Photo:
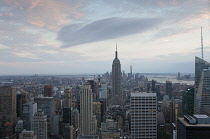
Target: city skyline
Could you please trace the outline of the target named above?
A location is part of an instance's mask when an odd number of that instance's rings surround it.
[[[194,60],[195,56],[201,57],[201,42],[200,27],[203,26],[204,60],[209,61],[210,57],[208,54],[210,51],[210,32],[209,21],[210,9],[208,0],[192,0],[182,1],[178,0],[168,1],[162,0],[152,1],[132,1],[124,0],[119,2],[115,0],[109,1],[102,0],[100,1],[71,1],[63,0],[59,1],[53,0],[30,0],[26,1],[22,0],[13,1],[9,0],[2,0],[0,3],[0,20],[1,30],[0,35],[2,39],[0,41],[0,75],[17,74],[59,74],[64,73],[68,74],[87,73],[104,73],[111,70],[111,65],[114,55],[115,47],[115,43],[118,42],[118,52],[122,67],[122,71],[128,72],[131,64],[135,73],[173,73],[177,72],[194,73]]]

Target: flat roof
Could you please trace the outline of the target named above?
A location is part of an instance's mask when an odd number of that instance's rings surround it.
[[[132,92],[131,95],[131,97],[140,96],[155,96],[156,98],[156,93],[152,93],[142,92]]]
[[[210,116],[205,115],[197,114],[192,115],[197,118],[208,118]]]
[[[185,126],[190,127],[210,127],[210,124],[190,124],[186,121],[185,121],[183,117],[179,118],[178,118]]]

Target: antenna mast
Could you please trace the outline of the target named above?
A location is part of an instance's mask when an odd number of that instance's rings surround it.
[[[201,48],[202,60],[203,58],[203,43],[202,30],[202,26],[201,29]]]

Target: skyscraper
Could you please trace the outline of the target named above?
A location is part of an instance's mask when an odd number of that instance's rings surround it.
[[[197,92],[200,81],[201,76],[203,69],[208,69],[210,67],[210,63],[198,57],[195,57],[195,94],[197,94]]]
[[[3,86],[1,87],[0,88],[0,138],[4,138],[4,137],[13,135],[14,124],[15,124],[17,116],[16,113],[16,89],[12,87],[8,86]]]
[[[121,98],[120,100],[121,90],[121,67],[120,60],[118,58],[117,48],[116,46],[115,59],[113,60],[112,69],[112,95],[113,95],[112,97],[113,101],[112,99],[112,104],[117,105],[121,104]]]
[[[51,97],[53,96],[53,86],[51,85],[45,85],[44,88],[44,96]]]
[[[68,108],[72,107],[72,96],[71,89],[72,88],[68,87],[64,90],[64,95],[63,100],[64,98],[63,102],[63,106],[64,108]]]
[[[37,103],[37,107],[38,111],[40,108],[47,116],[47,123],[48,127],[47,128],[48,132],[48,136],[50,136],[51,132],[51,130],[52,126],[53,126],[51,122],[53,117],[56,113],[55,111],[56,111],[55,105],[55,101],[53,97],[36,97],[35,99],[34,97],[34,102]]]
[[[131,93],[130,108],[131,106],[131,138],[134,139],[139,139],[143,138],[148,139],[146,138],[155,139],[157,138],[157,98],[155,93],[148,93],[144,92],[144,93],[137,92],[135,93]]]
[[[80,135],[94,135],[96,134],[96,130],[97,124],[96,116],[93,116],[93,98],[92,94],[93,95],[91,87],[89,84],[85,84],[80,92],[80,121],[79,119],[80,125]]]
[[[203,110],[204,106],[209,106],[210,104],[210,71],[210,63],[205,61],[204,60],[197,57],[195,57],[195,92],[194,109],[194,113],[197,114],[203,114],[204,112]]]
[[[23,104],[23,129],[30,130],[31,130],[32,126],[32,122],[34,114],[37,112],[37,103],[32,102],[28,102],[30,103]]]
[[[39,110],[37,111],[39,112],[36,112],[33,118],[32,125],[32,129],[35,133],[36,134],[38,139],[47,139],[47,117],[44,113],[43,111]]]
[[[169,97],[170,100],[172,96],[172,82],[170,81],[166,81],[166,93]]]

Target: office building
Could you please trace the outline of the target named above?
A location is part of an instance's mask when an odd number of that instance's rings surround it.
[[[32,129],[35,133],[36,134],[38,139],[47,139],[47,117],[44,112],[45,111],[43,111],[39,109],[38,112],[35,113],[32,121]]]
[[[112,104],[115,105],[120,105],[122,103],[121,92],[121,77],[122,79],[121,75],[122,77],[121,72],[121,67],[120,60],[118,58],[117,48],[116,47],[115,58],[113,61],[112,68]]]
[[[209,69],[203,69],[200,77],[199,84],[197,90],[197,92],[195,96],[194,109],[194,113],[197,114],[204,114],[204,106],[210,106],[210,66]]]
[[[64,108],[68,108],[72,107],[72,94],[71,89],[72,88],[68,87],[64,90],[63,101],[63,106]]]
[[[192,89],[187,89],[187,90],[182,92],[182,111],[183,115],[191,115],[191,117],[194,113],[194,90],[195,92],[194,88],[190,88]]]
[[[172,82],[170,81],[166,81],[166,93],[169,97],[171,100],[172,96]]]
[[[152,80],[152,90],[150,90],[154,93],[156,91],[155,86],[156,88],[156,81],[154,80]]]
[[[45,85],[44,88],[44,96],[47,97],[52,97],[53,95],[53,86],[51,85]]]
[[[205,61],[204,60],[197,57],[195,57],[195,93],[194,98],[195,96],[194,103],[194,113],[197,114],[203,114],[204,112],[204,107],[210,105],[210,88],[209,90],[210,82],[210,63]]]
[[[150,138],[151,139],[157,139],[157,98],[155,93],[149,93],[143,92],[145,93],[136,92],[135,93],[131,93],[130,107],[131,109],[131,138],[134,139],[146,139]]]
[[[195,96],[197,94],[198,88],[201,83],[200,82],[202,73],[204,69],[209,69],[210,65],[210,63],[198,57],[195,57]]]
[[[71,124],[71,108],[63,108],[63,123],[67,123]]]
[[[108,93],[107,83],[101,83],[101,90],[99,92],[99,99],[107,99],[107,91]]]
[[[93,114],[96,115],[97,123],[99,129],[101,125],[102,114],[101,116],[101,103],[99,102],[93,102]]]
[[[195,114],[192,116],[188,115],[184,115],[184,117],[182,117],[178,118],[177,123],[177,139],[209,139],[210,137],[210,117],[209,117],[206,115],[195,115]]]
[[[32,122],[34,114],[37,112],[37,103],[32,102],[28,102],[30,103],[23,104],[23,129],[30,130],[31,130],[32,126]]]
[[[37,103],[37,107],[38,111],[40,108],[47,116],[47,122],[48,126],[47,128],[48,132],[48,136],[52,135],[51,134],[52,123],[51,122],[54,115],[56,115],[55,110],[56,112],[55,101],[53,97],[44,97],[40,96],[35,98],[34,97],[34,102]]]
[[[97,123],[96,116],[93,115],[93,105],[92,90],[90,85],[89,84],[85,84],[84,86],[83,84],[82,90],[80,92],[80,121],[79,119],[80,125],[80,135],[95,135],[96,133]]]
[[[19,135],[23,130],[23,121],[22,120],[18,120],[18,121],[15,128],[16,139],[19,139]]]
[[[12,87],[8,86],[4,86],[0,87],[0,138],[2,138],[13,135],[14,133],[14,129],[17,116],[16,113],[16,89]]]
[[[23,119],[23,104],[27,103],[28,101],[29,103],[30,97],[29,93],[23,90],[19,90],[21,91],[16,91],[16,109],[17,117],[20,117],[18,118]]]

